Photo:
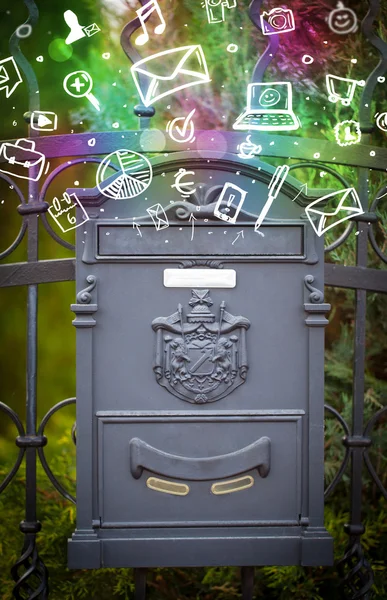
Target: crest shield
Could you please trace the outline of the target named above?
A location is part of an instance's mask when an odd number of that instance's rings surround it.
[[[209,290],[192,290],[192,297],[189,303],[192,309],[184,318],[182,304],[178,305],[177,311],[168,317],[159,317],[153,320],[152,327],[157,336],[154,370],[157,382],[178,398],[192,403],[201,404],[216,401],[226,396],[245,381],[248,369],[246,346],[246,332],[250,325],[249,319],[241,316],[234,316],[225,310],[226,306],[224,301],[220,304],[218,321],[209,308],[213,303],[209,295]]]

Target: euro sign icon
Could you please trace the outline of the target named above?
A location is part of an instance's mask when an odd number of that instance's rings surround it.
[[[9,57],[0,61],[0,91],[5,89],[6,98],[10,97],[18,85],[22,82],[22,78],[19,71],[15,61],[13,57]]]

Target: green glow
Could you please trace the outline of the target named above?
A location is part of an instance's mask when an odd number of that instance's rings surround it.
[[[60,38],[56,38],[50,43],[48,48],[48,52],[51,58],[57,62],[64,62],[68,60],[72,56],[73,52],[72,46],[66,44],[64,39]]]

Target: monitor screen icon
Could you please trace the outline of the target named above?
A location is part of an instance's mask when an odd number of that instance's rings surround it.
[[[233,128],[237,130],[283,131],[298,129],[300,124],[292,108],[292,88],[290,82],[276,82],[272,83],[257,83],[248,85],[247,94],[247,107],[234,123]]]

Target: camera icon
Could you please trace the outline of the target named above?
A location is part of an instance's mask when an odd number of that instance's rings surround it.
[[[264,11],[260,17],[262,33],[265,35],[272,35],[289,32],[295,30],[295,24],[293,12],[289,9],[275,8],[268,13]]]

